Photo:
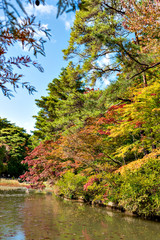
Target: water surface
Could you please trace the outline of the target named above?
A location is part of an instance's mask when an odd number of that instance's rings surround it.
[[[104,208],[94,207],[84,204],[77,203],[75,202],[65,201],[50,195],[20,194],[0,194],[0,239],[5,240],[46,240],[44,239],[53,240],[81,240],[79,239],[93,240],[160,240],[160,223],[140,219],[127,216],[117,212],[108,211]]]

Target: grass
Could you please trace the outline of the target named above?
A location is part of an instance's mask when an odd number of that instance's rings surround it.
[[[0,188],[3,187],[14,187],[12,188],[17,187],[26,187],[29,185],[25,183],[21,183],[17,180],[7,179],[0,178]]]

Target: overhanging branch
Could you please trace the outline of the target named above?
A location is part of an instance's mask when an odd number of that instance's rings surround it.
[[[156,66],[160,65],[160,62],[157,63],[144,69],[138,73],[134,75],[130,78],[130,80],[143,73],[152,68],[156,67]]]

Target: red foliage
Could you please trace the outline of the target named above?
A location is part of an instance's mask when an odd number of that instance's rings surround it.
[[[110,135],[110,131],[108,129],[105,131],[100,129],[99,131],[98,129],[98,133],[102,135]]]
[[[13,66],[17,66],[20,70],[22,66],[28,67],[32,64],[35,67],[40,71],[43,72],[43,68],[36,62],[31,60],[30,56],[19,56],[8,59],[5,57],[8,51],[9,46],[14,46],[15,43],[19,42],[23,48],[27,47],[29,51],[31,48],[36,56],[38,52],[45,56],[44,47],[44,42],[43,38],[37,39],[37,31],[43,32],[49,39],[50,34],[49,34],[47,29],[46,29],[38,23],[35,23],[35,17],[33,16],[29,17],[28,15],[21,19],[21,22],[17,21],[16,17],[11,16],[8,12],[6,15],[6,18],[3,23],[1,27],[1,33],[0,40],[1,44],[0,49],[1,64],[0,83],[0,88],[5,96],[13,96],[10,89],[8,89],[8,83],[16,90],[21,83],[23,88],[24,86],[31,94],[36,89],[27,82],[20,83],[20,79],[22,78],[23,74],[13,73]],[[13,11],[11,15],[14,15]],[[2,6],[2,11],[4,10]],[[16,11],[16,8],[13,9]]]
[[[84,94],[86,94],[92,91],[95,91],[94,88],[85,88],[85,90]]]
[[[124,107],[126,104],[116,104],[118,105],[114,105],[109,108],[108,108],[107,112],[112,110],[116,110]]]
[[[98,182],[100,180],[98,178],[94,176],[95,177],[90,178],[87,183],[83,186],[84,191],[88,191],[88,187],[92,185],[94,182]]]
[[[53,145],[52,141],[48,141],[45,143],[40,143],[40,145],[35,148],[25,159],[25,160],[21,162],[25,164],[27,163],[29,168],[29,171],[24,174],[25,175],[19,176],[24,180],[26,180],[30,182],[32,186],[36,188],[37,187],[42,188],[44,187],[43,182],[47,179],[51,177],[54,173],[52,169],[53,165],[53,161],[49,161],[51,156],[52,146]]]
[[[135,124],[134,128],[138,128],[143,126],[142,125],[146,122],[142,121],[137,121]]]
[[[109,126],[107,126],[107,130],[103,128],[106,127],[106,125],[110,125],[117,124],[120,122],[124,121],[119,118],[120,114],[118,110],[123,108],[126,104],[117,104],[119,105],[114,105],[109,108],[108,109],[106,113],[105,112],[105,116],[101,116],[96,122],[96,124],[102,126],[100,127],[102,128],[98,129],[98,133],[102,135],[110,135],[110,131]]]

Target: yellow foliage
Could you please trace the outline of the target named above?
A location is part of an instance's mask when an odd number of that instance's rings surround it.
[[[133,172],[138,169],[150,159],[158,158],[160,161],[160,149],[156,149],[152,151],[152,152],[145,156],[141,159],[139,159],[135,161],[130,162],[130,163],[121,167],[117,170],[114,172],[118,173],[118,172],[122,174],[122,175],[126,173],[127,170],[133,171]]]

